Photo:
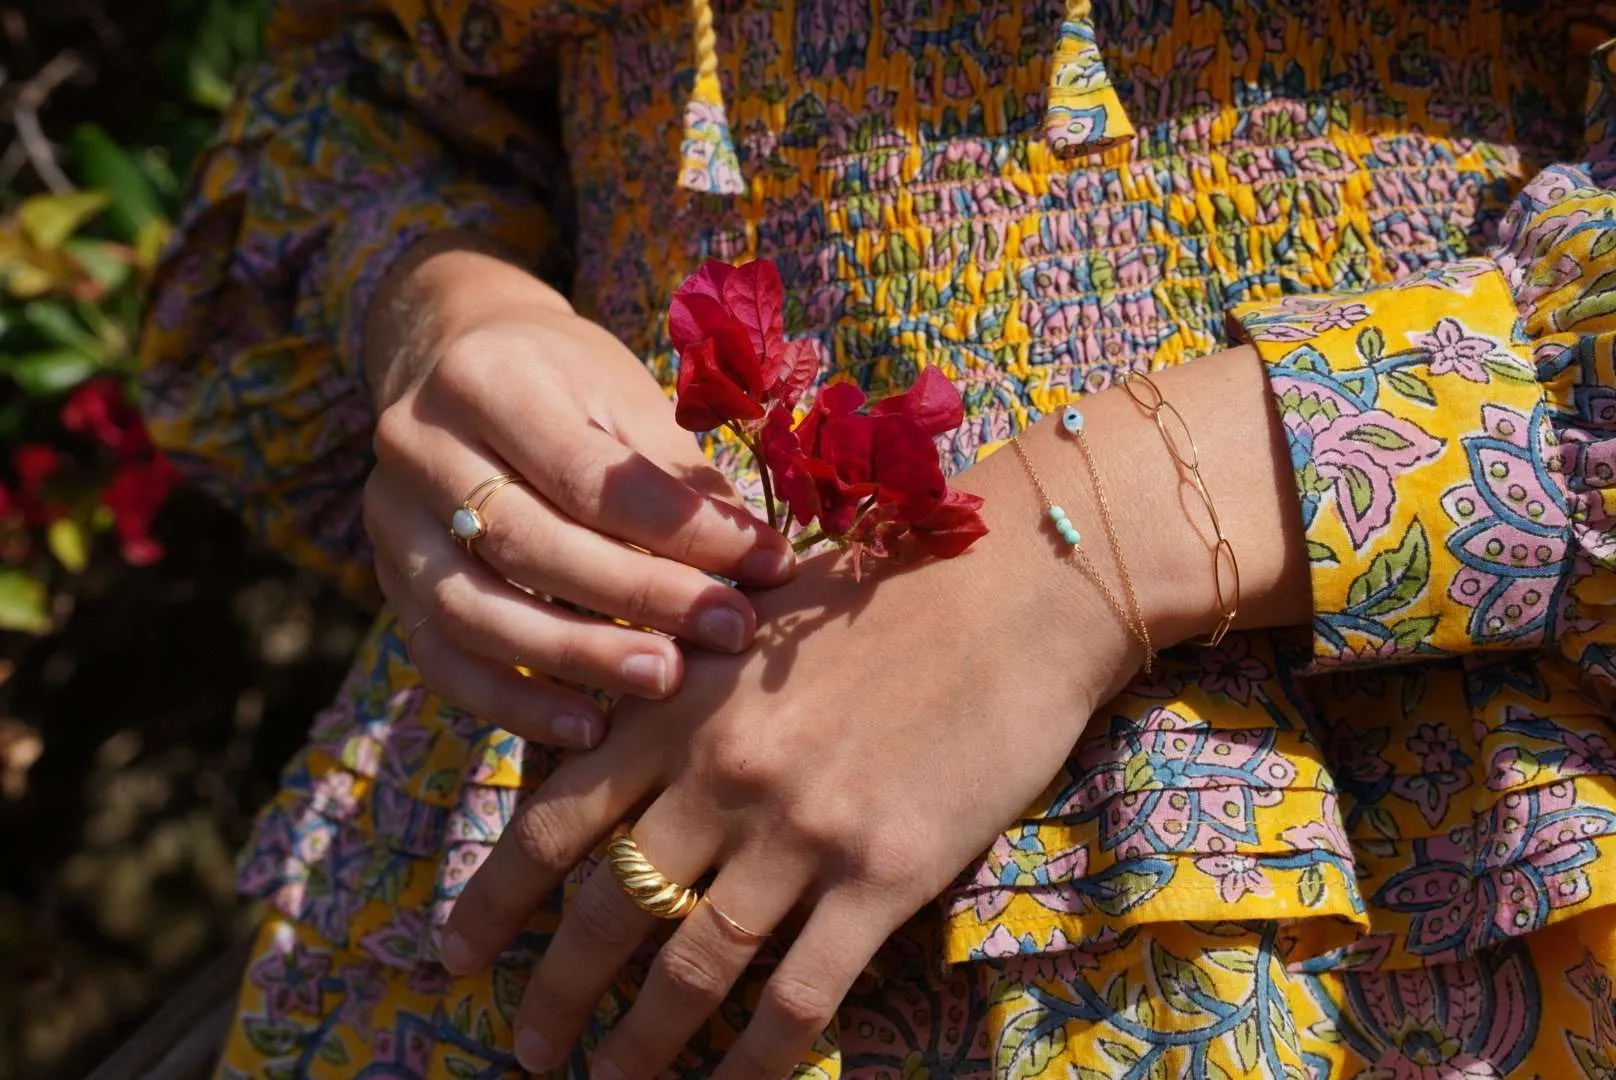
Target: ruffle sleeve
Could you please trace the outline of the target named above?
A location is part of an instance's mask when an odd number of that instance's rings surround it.
[[[487,79],[474,84],[456,73],[455,59],[429,23],[418,20],[407,37],[392,18],[346,18],[313,34],[297,5],[284,6],[270,32],[270,59],[249,75],[219,137],[199,163],[175,243],[160,266],[144,329],[141,356],[145,406],[154,436],[192,480],[242,514],[254,533],[300,564],[328,573],[356,596],[367,592],[371,577],[358,504],[370,458],[373,410],[361,363],[361,331],[369,302],[389,266],[422,237],[449,230],[471,230],[530,258],[541,272],[558,261],[561,247],[549,208],[560,174],[539,137],[505,107]]]
[[[1616,682],[1616,514],[1616,191],[1612,191],[1613,48],[1608,44],[1595,52],[1586,161],[1549,167],[1528,183],[1504,220],[1498,246],[1481,258],[1436,267],[1369,292],[1285,298],[1237,308],[1237,327],[1262,353],[1287,435],[1311,560],[1316,664],[1372,664],[1509,649],[1556,647],[1602,683]]]

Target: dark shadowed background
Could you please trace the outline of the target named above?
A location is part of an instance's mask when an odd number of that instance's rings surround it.
[[[226,108],[234,75],[256,53],[265,0],[56,0],[0,6],[0,1079],[82,1076],[207,959],[240,935],[252,915],[231,890],[232,857],[315,711],[330,697],[360,630],[357,615],[326,589],[252,546],[228,514],[178,487],[121,404],[133,386],[133,347],[143,286],[180,203],[185,172]]]

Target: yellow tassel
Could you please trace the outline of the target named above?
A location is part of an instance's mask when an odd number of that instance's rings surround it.
[[[695,81],[685,112],[679,183],[683,188],[716,194],[740,195],[745,189],[726,113],[718,71],[718,48],[711,0],[689,0],[694,39]]]
[[[1135,132],[1110,81],[1094,34],[1091,0],[1066,0],[1066,12],[1051,67],[1045,122],[1046,140],[1059,156],[1096,150],[1133,137]]]

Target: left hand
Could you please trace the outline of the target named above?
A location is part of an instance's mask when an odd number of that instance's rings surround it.
[[[715,870],[710,900],[744,928],[771,932],[802,911],[802,927],[763,990],[753,1019],[716,1074],[719,1080],[789,1075],[833,1016],[850,986],[889,935],[940,892],[1045,790],[1098,706],[1122,690],[1143,659],[1142,650],[1087,580],[1062,560],[1015,454],[1005,451],[968,470],[957,486],[984,496],[991,533],[960,558],[877,568],[873,579],[855,583],[837,555],[808,560],[793,583],[753,598],[760,627],[749,655],[691,657],[683,688],[667,702],[629,701],[600,749],[568,759],[523,807],[456,904],[445,934],[443,962],[458,975],[490,964],[566,874],[638,805],[649,804],[632,833],[653,867],[684,884]],[[1159,386],[1195,422],[1200,460],[1241,565],[1240,627],[1303,625],[1310,610],[1305,551],[1285,443],[1256,353],[1238,348],[1158,375]],[[1152,424],[1120,390],[1086,400],[1088,440],[1113,494],[1115,523],[1157,649],[1206,633],[1221,614],[1204,525],[1184,514],[1194,496]],[[630,901],[604,865],[579,887],[529,985],[516,1022],[518,1056],[532,1070],[562,1060],[619,971],[657,923]],[[656,956],[636,1004],[604,1039],[592,1065],[598,1080],[649,1079],[669,1064],[735,983],[760,944],[702,904],[683,920]],[[1080,456],[1047,420],[1022,440],[1103,567],[1110,567]]]
[[[446,932],[444,961],[456,973],[482,967],[512,940],[565,873],[636,806],[656,795],[632,832],[655,869],[684,884],[716,869],[710,900],[744,928],[771,932],[796,911],[806,915],[800,933],[765,988],[752,1023],[716,1075],[721,1078],[788,1076],[832,1018],[850,986],[889,935],[950,883],[1050,783],[1097,705],[1121,688],[1143,654],[1083,580],[1052,557],[1048,538],[1024,526],[998,534],[1022,550],[1018,567],[986,566],[984,553],[911,567],[878,566],[874,579],[855,584],[841,556],[810,559],[792,585],[758,596],[758,647],[744,657],[692,656],[683,690],[668,703],[632,703],[617,713],[604,746],[564,763],[524,807],[458,901]],[[526,992],[517,1022],[518,1058],[533,1071],[563,1060],[617,973],[659,921],[634,906],[604,864],[577,891]],[[598,1049],[591,1076],[627,1080],[657,1076],[720,1003],[760,945],[702,903],[685,919],[658,954],[637,1003]]]

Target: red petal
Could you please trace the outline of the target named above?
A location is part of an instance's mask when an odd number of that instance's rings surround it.
[[[780,276],[774,263],[767,259],[757,259],[734,270],[722,283],[722,301],[733,319],[745,329],[755,354],[760,360],[763,387],[773,388],[783,373],[786,356],[783,325],[784,292]]]
[[[961,395],[952,382],[936,367],[927,367],[921,371],[914,384],[904,392],[884,398],[871,408],[872,413],[883,415],[902,415],[914,420],[927,435],[938,435],[955,429],[963,422],[964,414]]]
[[[989,531],[979,512],[984,500],[979,496],[951,489],[944,501],[923,521],[916,523],[911,534],[918,549],[925,554],[944,558],[956,556]]]
[[[669,311],[669,326],[670,338],[675,348],[681,352],[708,335],[708,322],[716,317],[720,324],[731,320],[723,299],[724,284],[734,271],[731,264],[709,259],[674,292]],[[702,300],[710,301],[712,305],[702,304]]]
[[[13,452],[12,463],[18,478],[19,487],[25,496],[30,497],[37,493],[46,481],[61,468],[61,457],[56,449],[46,444],[30,444],[19,445]]]
[[[867,399],[865,394],[857,385],[846,382],[839,382],[827,386],[822,389],[816,403],[828,413],[835,415],[855,412],[864,405]]]
[[[871,476],[880,486],[882,503],[894,505],[903,524],[908,524],[929,514],[945,499],[947,489],[936,445],[924,431],[905,415],[870,416],[873,429]]]
[[[731,420],[752,421],[765,415],[762,406],[717,363],[718,343],[712,337],[699,342],[681,354],[675,408],[676,423],[687,430],[699,432],[712,430]]]
[[[785,350],[785,359],[778,383],[770,392],[779,402],[789,408],[794,406],[818,374],[820,365],[818,351],[810,340],[801,340],[787,343]]]

